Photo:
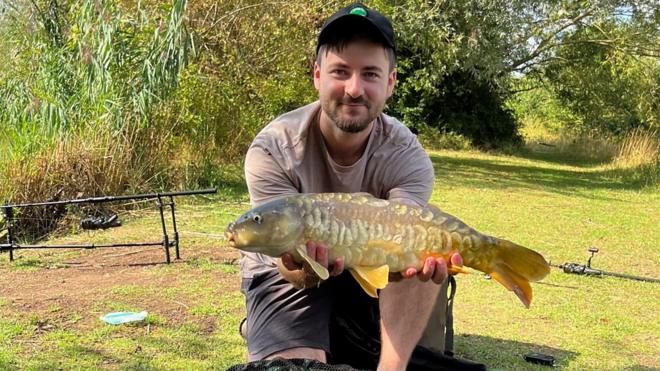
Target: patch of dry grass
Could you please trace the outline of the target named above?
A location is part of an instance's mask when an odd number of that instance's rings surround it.
[[[640,181],[650,186],[657,187],[660,182],[660,136],[657,130],[645,130],[640,128],[634,130],[625,137],[619,145],[618,152],[611,164],[611,168],[616,172],[629,172]]]
[[[105,195],[115,195],[133,191],[148,189],[152,185],[158,184],[158,177],[166,169],[167,147],[161,144],[158,138],[153,138],[152,143],[139,143],[138,134],[134,132],[115,136],[111,131],[98,129],[95,133],[90,130],[55,140],[51,146],[33,156],[20,156],[0,168],[0,193],[4,200],[14,204],[44,201],[53,201]],[[57,228],[69,209],[63,206],[22,208],[16,218],[20,230],[29,232],[25,237],[36,238],[43,236]]]

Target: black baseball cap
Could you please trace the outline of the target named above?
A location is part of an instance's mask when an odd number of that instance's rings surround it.
[[[327,19],[320,31],[317,44],[317,54],[321,45],[325,44],[332,39],[333,30],[341,30],[345,33],[351,30],[371,29],[377,35],[381,37],[381,42],[385,45],[395,50],[395,41],[393,28],[389,20],[383,15],[374,9],[370,9],[360,3],[354,3],[339,10]]]

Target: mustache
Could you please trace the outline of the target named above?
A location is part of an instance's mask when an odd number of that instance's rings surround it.
[[[366,100],[365,99],[360,97],[356,98],[349,97],[345,97],[340,100],[340,104],[361,104],[367,106],[365,107],[370,107],[370,103]]]

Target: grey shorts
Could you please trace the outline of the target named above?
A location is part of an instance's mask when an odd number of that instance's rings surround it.
[[[376,365],[380,349],[379,313],[377,300],[366,295],[348,272],[328,280],[316,288],[298,290],[283,278],[275,268],[265,272],[257,273],[251,278],[243,278],[241,289],[246,296],[248,357],[250,361],[260,360],[282,350],[298,347],[307,347],[321,349],[327,352],[329,363],[346,363],[351,360],[359,359],[365,362],[364,366]]]

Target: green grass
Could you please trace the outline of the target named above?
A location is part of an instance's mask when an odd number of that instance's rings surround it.
[[[40,311],[16,307],[11,299],[0,293],[0,369],[112,368],[117,369],[222,369],[245,360],[246,348],[236,329],[244,313],[237,266],[225,257],[208,253],[225,249],[223,240],[213,237],[221,233],[225,225],[248,207],[244,188],[230,187],[217,196],[189,201],[178,205],[178,220],[182,241],[182,263],[118,267],[141,277],[134,282],[110,285],[91,306],[71,306],[64,302],[53,302]],[[608,271],[660,278],[660,227],[660,194],[657,187],[643,187],[624,176],[612,177],[605,164],[580,162],[557,154],[532,152],[516,156],[493,155],[474,152],[431,152],[437,180],[432,202],[483,232],[512,240],[539,251],[555,264],[567,262],[586,263],[588,247],[600,248],[592,266]],[[514,370],[545,369],[522,361],[523,355],[533,351],[554,355],[559,366],[568,370],[644,370],[660,368],[660,285],[613,278],[597,278],[565,274],[556,268],[544,281],[533,285],[534,297],[531,308],[526,310],[514,295],[480,274],[459,275],[455,307],[456,355],[487,364],[490,369]],[[96,232],[82,232],[60,238],[58,242],[83,242],[158,239],[161,233],[155,213],[147,211],[124,217],[124,227]],[[9,264],[4,253],[0,258],[0,274],[40,275],[50,269],[68,270],[66,262],[93,252],[60,250],[56,251],[16,251],[16,262]],[[105,325],[97,317],[112,310],[150,310],[145,323],[117,326]]]
[[[510,239],[541,252],[554,263],[576,262],[584,264],[588,258],[587,248],[594,246],[601,249],[592,262],[594,267],[608,271],[660,278],[660,264],[660,229],[656,228],[660,215],[660,196],[656,190],[610,178],[604,166],[578,164],[556,157],[533,155],[528,158],[442,152],[432,154],[439,183],[434,193],[433,202],[483,232]],[[534,286],[535,297],[530,310],[525,310],[510,293],[478,274],[458,277],[458,296],[455,308],[458,353],[498,368],[526,369],[527,365],[519,361],[526,352],[537,351],[554,355],[567,369],[621,369],[638,366],[660,367],[660,324],[657,319],[660,294],[660,285],[612,278],[596,278],[568,275],[555,268],[549,277]]]

